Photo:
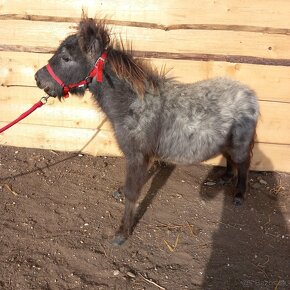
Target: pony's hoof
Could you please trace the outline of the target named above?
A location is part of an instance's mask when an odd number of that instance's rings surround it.
[[[234,198],[233,202],[235,206],[241,206],[242,205],[244,200],[243,199],[242,197],[234,197]]]
[[[119,201],[122,201],[124,197],[123,193],[119,190],[117,190],[112,193],[113,198],[114,198]]]
[[[117,234],[119,235],[116,235],[112,242],[113,245],[116,246],[121,246],[126,240],[126,239],[123,235]]]

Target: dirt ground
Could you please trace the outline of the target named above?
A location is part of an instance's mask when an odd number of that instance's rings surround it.
[[[86,156],[76,154],[8,147],[1,147],[0,170],[1,224],[0,233],[0,289],[196,289],[268,289],[275,290],[290,289],[290,175],[282,173],[251,172],[249,192],[245,204],[240,207],[233,207],[231,192],[234,186],[216,184],[213,180],[217,170],[209,166],[172,167],[160,166],[146,184],[140,202],[138,214],[140,218],[133,234],[122,247],[113,246],[111,242],[123,212],[124,204],[112,197],[112,192],[121,185],[124,177],[124,159]]]

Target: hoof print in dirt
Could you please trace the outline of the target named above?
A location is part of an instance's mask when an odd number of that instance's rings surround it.
[[[121,246],[126,240],[126,238],[122,235],[118,235],[113,239],[112,244],[115,246]]]

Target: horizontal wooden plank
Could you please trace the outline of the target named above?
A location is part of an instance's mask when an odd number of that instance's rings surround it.
[[[22,122],[25,124],[49,126],[75,128],[93,129],[98,128],[102,123],[102,129],[111,130],[111,124],[107,121],[103,124],[104,120],[106,119],[105,115],[95,103],[88,93],[84,98],[72,97],[60,103],[57,99],[50,98],[47,105],[36,111]],[[257,131],[257,141],[267,143],[286,144],[290,144],[290,103],[282,103],[276,102],[260,101],[260,112],[261,116],[259,120]],[[0,111],[0,121],[8,123],[17,117],[29,108],[34,103],[38,100],[37,98],[31,99],[21,98],[21,94],[25,93],[22,88],[18,88],[18,98],[5,96],[4,88],[0,86],[0,100],[1,104]]]
[[[80,128],[93,129],[97,128],[105,119],[105,115],[101,111],[97,111],[93,106],[71,106],[68,101],[66,104],[53,104],[49,103],[45,106],[37,110],[23,121],[22,123],[35,125],[40,124],[46,126],[51,126],[73,128]],[[1,102],[0,114],[0,118],[2,122],[7,122],[7,123],[11,121],[27,110],[28,110],[31,105],[21,103],[15,104],[6,104]]]
[[[15,146],[27,148],[36,148],[62,151],[81,152],[97,156],[97,155],[116,156],[121,156],[121,153],[115,141],[113,131],[87,129],[69,128],[58,127],[38,125],[19,124],[0,134],[0,144],[2,145]]]
[[[43,91],[36,87],[26,87],[18,86],[6,87],[0,86],[0,99],[1,105],[5,103],[10,104],[16,108],[21,105],[21,109],[26,109],[22,107],[26,105],[26,108],[37,102],[41,97],[45,95]],[[90,108],[88,109],[94,108],[94,110],[99,111],[100,109],[96,104],[95,100],[92,98],[91,94],[88,90],[83,97],[74,96],[70,98],[60,101],[56,98],[49,97],[47,106],[53,105],[59,109],[64,108],[67,106],[83,109],[84,108]]]
[[[200,80],[218,76],[227,76],[245,83],[254,89],[261,100],[265,100],[286,102],[290,102],[290,67],[278,66],[253,65],[249,64],[238,64],[223,62],[216,62],[212,61],[208,62],[200,61],[162,59],[151,59],[152,64],[160,68],[165,66],[169,71],[168,76],[175,77],[178,81],[186,83],[194,82]],[[16,52],[6,52],[2,51],[0,54],[0,85],[3,86],[35,86],[34,75],[37,70],[46,64],[48,60],[52,55],[47,54]],[[2,97],[10,95],[14,97],[18,97],[17,91],[13,94],[13,88],[9,88],[7,92],[2,91]],[[30,95],[34,98],[35,94],[39,94],[33,89],[29,90],[25,89],[26,97]],[[23,94],[18,96],[23,99]],[[0,87],[0,90],[4,89]]]
[[[106,24],[114,25],[140,27],[152,29],[159,29],[164,31],[185,29],[190,30],[217,30],[238,31],[255,32],[259,33],[274,34],[279,34],[290,35],[290,28],[279,28],[263,26],[244,25],[230,24],[214,24],[192,23],[171,24],[167,25],[155,23],[146,22],[111,19],[106,18]],[[75,23],[80,21],[80,17],[65,17],[40,15],[22,14],[0,14],[0,20],[24,20],[35,21],[58,22],[75,22]]]
[[[0,135],[0,145],[17,146],[29,148],[38,148],[54,150],[78,152],[79,151],[96,156],[123,156],[115,141],[113,133],[109,131],[85,129],[66,128],[35,125],[20,124]],[[282,145],[258,143],[254,149],[254,155],[252,163],[252,169],[255,170],[281,171],[290,172],[290,145]],[[217,157],[206,162],[208,164],[222,164],[221,158]]]
[[[290,37],[287,35],[232,31],[198,30],[190,30],[184,29],[168,31],[135,27],[114,26],[112,34],[116,36],[121,35],[122,38],[133,42],[133,46],[134,50],[176,53],[202,53],[222,55],[250,56],[255,57],[275,59],[290,59],[290,53],[289,49],[290,43]],[[44,47],[57,47],[64,38],[75,31],[76,23],[55,23],[35,21],[13,20],[0,20],[0,43],[7,45],[22,45]],[[38,37],[41,35],[45,35],[45,37]]]
[[[225,0],[215,1],[209,0],[199,1],[185,0],[181,1],[171,0],[141,0],[137,1],[129,0],[84,1],[74,0],[70,1],[64,0],[37,1],[29,0],[24,1],[16,0],[3,0],[1,3],[1,14],[12,14],[35,15],[63,17],[80,17],[83,8],[88,11],[89,16],[93,17],[96,15],[103,16],[107,16],[113,19],[136,22],[136,21],[156,23],[168,26],[169,25],[189,23],[205,24],[243,25],[262,26],[282,28],[289,28],[289,13],[290,5],[288,1],[282,0],[261,0],[257,1],[245,0],[244,1],[236,0],[229,1]]]

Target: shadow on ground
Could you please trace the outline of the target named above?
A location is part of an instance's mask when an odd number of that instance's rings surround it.
[[[269,172],[251,172],[249,176],[249,188],[246,200],[242,206],[238,207],[234,207],[232,203],[232,193],[235,185],[227,185],[224,190],[224,197],[222,213],[218,230],[213,234],[212,251],[204,274],[203,289],[220,289],[218,285],[224,285],[223,289],[253,289],[257,290],[262,289],[290,289],[290,240],[289,233],[283,213],[287,213],[287,205],[280,202],[279,197],[281,190],[281,186],[278,174]],[[215,200],[219,185],[212,186],[207,186],[208,181],[215,180],[222,170],[221,168],[213,168],[206,177],[200,189],[200,194],[204,200]]]

